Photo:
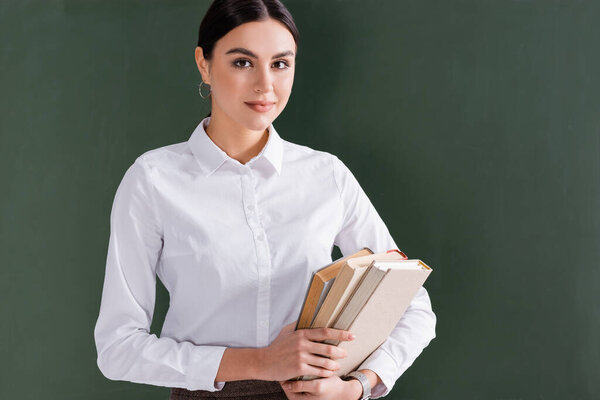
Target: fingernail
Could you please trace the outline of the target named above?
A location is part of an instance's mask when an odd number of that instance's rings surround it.
[[[356,337],[354,334],[350,333],[349,336],[350,340],[354,340]]]

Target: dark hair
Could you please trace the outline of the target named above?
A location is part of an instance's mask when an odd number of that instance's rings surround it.
[[[198,46],[202,48],[204,58],[208,60],[212,59],[214,46],[216,42],[234,28],[244,23],[255,21],[260,21],[272,18],[277,20],[285,25],[292,35],[298,47],[299,33],[293,19],[287,8],[278,0],[214,0],[208,9],[199,27],[198,40]],[[211,115],[210,111],[205,118]]]

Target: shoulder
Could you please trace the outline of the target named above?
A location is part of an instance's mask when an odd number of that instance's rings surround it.
[[[349,181],[354,181],[355,177],[343,161],[336,155],[327,151],[319,150],[303,145],[297,144],[285,140],[283,141],[284,151],[284,163],[296,170],[302,170],[304,174],[308,172],[315,178],[318,176],[328,179],[332,179],[338,190],[347,185]]]
[[[337,156],[329,152],[312,148],[308,146],[298,144],[283,140],[283,146],[284,162],[296,164],[304,164],[305,167],[325,168],[333,171],[334,165],[340,162]]]
[[[190,168],[193,164],[194,159],[191,150],[187,141],[171,144],[148,150],[141,154],[136,158],[135,163],[139,163],[150,171],[160,170],[161,171],[184,168],[185,169]]]

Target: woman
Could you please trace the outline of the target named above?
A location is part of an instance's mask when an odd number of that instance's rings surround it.
[[[188,140],[142,153],[127,170],[117,190],[111,213],[111,230],[101,308],[95,331],[99,368],[107,378],[171,387],[171,400],[195,398],[293,399],[307,397],[318,399],[354,399],[384,396],[434,336],[435,319],[426,290],[422,287],[389,339],[359,367],[360,379],[343,380],[332,372],[339,368],[335,360],[346,356],[340,348],[321,342],[327,339],[352,340],[350,332],[332,329],[293,330],[312,271],[330,263],[334,244],[347,256],[365,246],[376,252],[397,248],[386,227],[351,172],[335,155],[282,140],[272,123],[286,106],[293,84],[298,33],[288,10],[277,0],[215,0],[201,23],[195,57],[202,80],[200,95],[211,99],[211,113],[201,121]],[[170,292],[170,304],[160,337],[149,333],[154,306],[156,274]],[[287,381],[302,374],[322,377],[311,381]]]

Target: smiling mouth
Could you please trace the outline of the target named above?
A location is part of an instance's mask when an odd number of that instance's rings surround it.
[[[269,102],[261,102],[253,103],[245,102],[246,105],[253,110],[259,112],[264,112],[268,111],[273,107],[275,103]]]

